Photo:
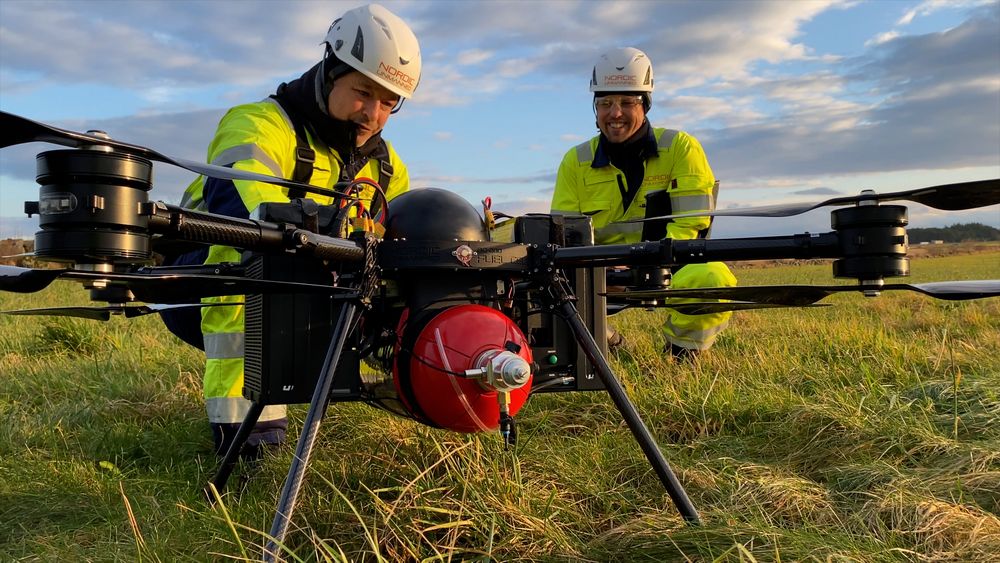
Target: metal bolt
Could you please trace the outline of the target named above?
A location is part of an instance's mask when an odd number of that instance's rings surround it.
[[[104,152],[114,152],[111,146],[96,143],[91,145],[87,145],[82,148]],[[110,136],[106,132],[98,130],[88,130],[86,133],[91,136],[110,140]]]
[[[859,280],[859,284],[864,288],[862,294],[866,297],[878,297],[881,293],[881,289],[884,285],[884,279],[880,278],[869,280]]]

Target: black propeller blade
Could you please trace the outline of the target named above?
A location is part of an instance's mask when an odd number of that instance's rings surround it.
[[[647,304],[649,299],[635,298],[633,299],[625,299],[626,303],[609,303],[606,308],[609,315],[617,313],[627,308],[636,307],[647,308],[651,307],[660,308],[670,308],[682,314],[697,315],[743,310],[800,307],[824,307],[829,305],[822,304],[790,305],[738,301],[724,302],[682,303],[673,304],[662,300],[657,300],[656,304],[652,305]]]
[[[236,305],[241,303],[200,303],[196,304],[185,304],[165,305],[161,304],[128,306],[122,305],[112,305],[101,307],[94,306],[90,307],[85,306],[44,308],[7,311],[0,311],[0,314],[17,315],[48,316],[63,316],[103,321],[108,321],[114,315],[122,315],[126,318],[134,318],[151,314],[157,314],[169,310],[192,309],[215,306],[227,306]]]
[[[812,304],[838,292],[854,292],[868,289],[916,291],[938,299],[947,300],[968,300],[1000,296],[1000,280],[978,280],[970,281],[935,282],[920,284],[886,284],[879,288],[868,288],[861,286],[809,286],[801,285],[779,286],[753,286],[735,287],[655,290],[623,292],[609,292],[605,295],[610,299],[658,299],[681,298],[712,299],[730,299],[745,302],[786,306],[802,306]]]
[[[300,189],[305,192],[328,196],[343,195],[339,192],[266,175],[230,168],[170,157],[152,149],[117,141],[61,129],[37,122],[9,113],[0,111],[0,148],[31,142],[45,142],[75,148],[99,145],[109,146],[120,151],[180,167],[199,174],[221,179],[258,181],[290,188]]]
[[[626,222],[640,222],[688,217],[722,216],[771,217],[786,217],[801,214],[825,206],[852,205],[864,201],[877,201],[910,200],[937,209],[953,211],[978,208],[1000,203],[1000,178],[936,186],[906,191],[881,194],[867,194],[839,197],[815,203],[803,203],[783,204],[706,212],[694,212],[631,220]]]
[[[32,269],[13,266],[0,265],[0,290],[23,293],[31,293],[39,291],[45,288],[67,270],[53,269],[49,270],[43,269]]]
[[[232,276],[219,276],[204,274],[156,273],[106,273],[61,269],[32,269],[0,265],[0,290],[24,293],[36,292],[45,288],[58,278],[86,281],[91,280],[106,280],[127,285],[138,300],[151,303],[184,303],[196,298],[248,294],[303,293],[337,294],[353,292],[353,289],[316,284],[263,280]]]

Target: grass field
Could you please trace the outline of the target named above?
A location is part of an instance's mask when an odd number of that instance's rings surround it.
[[[287,543],[292,561],[526,560],[549,561],[987,561],[1000,555],[1000,299],[948,303],[906,291],[869,299],[851,293],[828,298],[829,308],[740,312],[714,348],[696,363],[675,363],[658,355],[660,312],[628,311],[612,318],[630,342],[611,362],[705,521],[700,527],[686,526],[605,393],[542,395],[532,398],[518,417],[522,437],[515,451],[505,451],[496,435],[458,435],[430,429],[361,405],[334,405],[326,416]],[[204,502],[201,489],[216,469],[200,391],[202,357],[168,334],[156,317],[108,322],[0,316],[0,561],[221,561],[258,559],[295,444],[266,457],[256,473],[240,467],[216,507]],[[986,252],[914,259],[910,282],[1000,278],[1000,249]],[[741,285],[831,282],[828,263],[737,269]],[[59,281],[40,295],[0,294],[0,310],[86,303],[85,291]],[[292,408],[294,437],[306,407]]]

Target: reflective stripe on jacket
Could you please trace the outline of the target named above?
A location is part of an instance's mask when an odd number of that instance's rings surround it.
[[[644,218],[646,195],[661,190],[668,190],[673,213],[680,213],[715,210],[715,179],[701,145],[694,137],[682,131],[653,128],[658,148],[657,156],[646,160],[643,180],[639,191],[628,208],[624,208],[619,182],[625,183],[624,173],[609,162],[601,166],[593,166],[600,136],[595,137],[569,150],[560,164],[551,206],[552,214],[583,214],[591,217],[595,231],[595,241],[599,244],[618,244],[639,242],[642,232],[642,223],[619,223],[624,220]],[[710,217],[692,217],[675,220],[667,224],[666,236],[679,240],[697,238],[700,231],[710,228]]]
[[[685,315],[669,308],[667,319],[662,328],[665,339],[670,343],[687,349],[705,350],[711,347],[722,330],[728,326],[732,313],[726,312],[701,315]],[[727,265],[721,262],[710,262],[702,264],[688,264],[673,273],[670,286],[675,289],[684,289],[714,287],[732,287],[737,285],[737,280]],[[701,299],[686,299],[670,298],[668,302],[677,303],[705,301]]]

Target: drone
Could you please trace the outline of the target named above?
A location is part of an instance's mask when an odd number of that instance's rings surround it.
[[[431,427],[464,433],[497,432],[508,446],[517,442],[516,415],[533,392],[606,391],[681,515],[690,524],[700,523],[699,515],[609,364],[605,333],[608,315],[627,309],[669,307],[687,315],[766,308],[821,306],[820,300],[839,292],[915,291],[944,301],[1000,297],[1000,279],[912,284],[888,283],[884,279],[909,275],[906,206],[882,204],[904,199],[942,210],[966,210],[1000,203],[1000,178],[883,194],[869,192],[817,202],[649,217],[639,220],[662,222],[689,215],[787,217],[830,205],[832,232],[732,239],[652,240],[632,244],[596,245],[588,216],[494,214],[486,201],[481,211],[453,192],[434,188],[412,189],[388,202],[375,183],[377,204],[370,210],[360,207],[357,181],[327,189],[255,173],[172,158],[155,150],[114,140],[99,131],[78,134],[0,111],[0,148],[39,140],[67,148],[37,154],[38,201],[25,202],[26,213],[40,217],[33,257],[63,266],[44,270],[0,265],[0,290],[24,293],[42,291],[58,278],[78,281],[101,306],[29,309],[6,314],[71,316],[99,320],[161,313],[165,319],[209,305],[200,298],[244,295],[246,340],[244,395],[252,405],[211,483],[222,490],[252,429],[267,404],[309,404],[278,504],[264,556],[275,557],[289,526],[322,419],[330,402],[362,402]],[[263,203],[255,219],[238,219],[149,200],[154,161],[221,179],[269,182],[306,195],[284,203]],[[833,258],[833,275],[852,284],[670,289],[670,270],[693,262]],[[232,246],[243,251],[240,263],[181,266],[155,265],[154,256],[210,245]],[[333,197],[332,205],[318,205],[309,194]]]

